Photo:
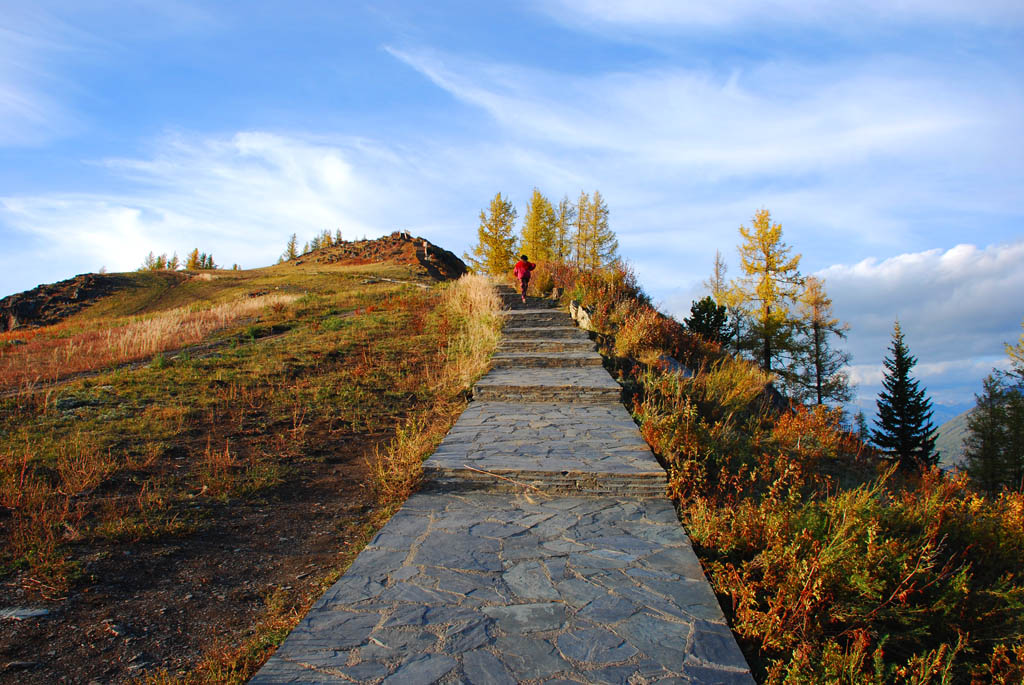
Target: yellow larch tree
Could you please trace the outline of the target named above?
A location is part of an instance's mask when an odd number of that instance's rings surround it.
[[[730,305],[738,309],[748,320],[745,344],[766,371],[773,372],[773,361],[782,361],[792,355],[794,349],[793,336],[795,325],[789,312],[802,291],[803,280],[799,272],[800,254],[791,255],[792,249],[782,241],[782,228],[780,224],[772,224],[770,212],[765,208],[756,212],[749,229],[741,225],[739,231],[743,241],[737,248],[740,256],[742,276],[732,282],[729,294]],[[776,369],[785,376],[788,370],[784,364]]]

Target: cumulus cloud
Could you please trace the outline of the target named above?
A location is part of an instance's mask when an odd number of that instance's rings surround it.
[[[881,357],[891,333],[893,322],[898,319],[914,353],[931,363],[1001,355],[1004,342],[1014,339],[1024,314],[1020,293],[1024,292],[1024,241],[981,247],[964,243],[950,249],[901,254],[884,260],[868,259],[849,265],[839,264],[822,269],[816,274],[824,279],[837,313],[851,324],[855,332],[854,355],[859,362]]]
[[[851,380],[858,385],[858,404],[868,412],[874,411],[874,399],[881,390],[883,356],[888,355],[894,321],[898,319],[909,349],[919,360],[913,372],[935,403],[938,423],[973,405],[974,395],[981,390],[981,380],[995,368],[1007,367],[1003,344],[1016,340],[1024,314],[1020,293],[1024,291],[1024,241],[982,247],[963,243],[950,249],[903,254],[883,260],[869,259],[853,264],[839,264],[820,270],[816,275],[824,278],[837,315],[852,325],[847,347],[853,354],[855,363],[849,369]]]

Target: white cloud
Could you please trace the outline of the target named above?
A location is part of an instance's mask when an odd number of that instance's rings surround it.
[[[851,324],[850,336],[844,347],[852,352],[854,364],[849,368],[851,380],[858,385],[858,404],[871,414],[884,372],[881,362],[889,353],[894,320],[899,319],[907,347],[919,359],[913,373],[935,403],[938,423],[971,406],[985,376],[994,368],[1006,368],[1004,343],[1016,341],[1024,314],[1024,240],[981,248],[964,243],[950,249],[901,254],[884,260],[870,259],[849,265],[839,264],[820,270],[816,275],[824,277],[837,316]]]
[[[982,248],[963,243],[950,249],[901,254],[884,260],[869,259],[850,265],[838,264],[821,270],[816,274],[824,278],[837,315],[852,324],[851,345],[857,362],[867,362],[872,356],[879,360],[887,347],[894,320],[898,319],[913,353],[932,364],[1001,354],[1003,343],[1014,339],[1024,314],[1024,240]]]
[[[498,64],[483,64],[423,51],[388,49],[394,55],[463,102],[481,108],[514,135],[568,149],[601,151],[628,165],[653,165],[663,173],[699,172],[704,179],[761,173],[804,172],[843,166],[877,156],[893,158],[909,151],[928,152],[939,139],[947,143],[993,117],[983,99],[962,84],[951,84],[949,73],[931,75],[920,65],[886,62],[828,67],[809,67],[796,64],[767,64],[723,78],[708,72],[675,68],[582,77]]]
[[[104,194],[63,193],[0,197],[0,221],[24,234],[47,253],[46,268],[65,268],[68,262],[96,270],[102,264],[115,271],[135,268],[149,251],[172,253],[198,247],[228,264],[236,261],[248,267],[272,264],[290,233],[298,233],[300,242],[325,229],[340,228],[346,237],[376,236],[399,227],[415,230],[432,225],[439,213],[426,210],[417,217],[416,203],[428,197],[415,171],[395,163],[396,156],[359,140],[320,141],[260,132],[242,132],[225,139],[178,135],[161,139],[152,158],[107,160],[99,165],[130,186],[124,192]],[[380,157],[393,159],[381,165]],[[67,277],[60,271],[53,279]]]

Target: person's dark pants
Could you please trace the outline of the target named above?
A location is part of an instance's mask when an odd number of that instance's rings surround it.
[[[529,277],[525,277],[520,279],[521,290],[521,294],[524,299],[525,297],[529,281]]]

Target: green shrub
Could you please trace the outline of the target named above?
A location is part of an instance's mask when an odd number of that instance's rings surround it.
[[[348,322],[345,319],[338,316],[329,316],[321,321],[320,326],[325,330],[332,331],[336,331],[340,330],[346,326]]]

